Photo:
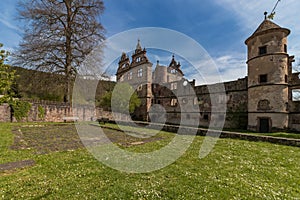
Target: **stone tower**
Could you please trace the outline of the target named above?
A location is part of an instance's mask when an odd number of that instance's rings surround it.
[[[148,59],[146,53],[147,53],[145,47],[143,50],[140,44],[140,40],[139,39],[136,48],[133,53],[131,63],[129,58],[126,53],[122,53],[121,60],[120,58],[118,69],[116,74],[117,78],[117,82],[125,82],[130,84],[137,93],[141,101],[141,106],[135,110],[133,119],[138,120],[148,121],[148,113],[151,107],[152,91],[151,87],[152,83],[152,63]]]
[[[266,18],[265,19],[256,30],[245,42],[248,48],[248,117],[248,129],[251,130],[261,132],[270,132],[277,129],[284,129],[288,128],[289,118],[289,89],[288,80],[291,73],[290,57],[287,52],[287,37],[290,33],[290,30],[279,26]]]

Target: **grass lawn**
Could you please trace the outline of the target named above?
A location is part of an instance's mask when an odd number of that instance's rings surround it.
[[[46,124],[42,126],[26,126],[26,124],[18,124],[0,123],[0,164],[30,159],[36,161],[34,166],[19,169],[0,172],[0,199],[142,199],[300,199],[300,148],[259,142],[252,142],[228,139],[220,139],[210,154],[203,159],[199,159],[199,150],[204,138],[198,135],[184,155],[171,165],[155,172],[140,174],[132,174],[117,171],[102,164],[91,155],[81,144],[72,124]],[[121,145],[124,150],[142,152],[157,149],[167,144],[174,137],[172,133],[162,132],[155,136],[158,139],[140,139],[146,142],[141,145],[128,145],[136,139],[126,136],[127,141],[123,141],[124,136],[121,132],[108,130],[107,134],[112,141]]]

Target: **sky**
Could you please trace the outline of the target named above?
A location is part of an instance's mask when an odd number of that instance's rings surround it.
[[[128,30],[146,27],[155,27],[167,29],[179,32],[192,39],[202,46],[205,51],[214,61],[221,75],[222,81],[227,81],[234,80],[245,77],[247,73],[246,61],[247,57],[246,46],[244,42],[256,29],[263,20],[265,11],[271,12],[277,0],[185,0],[104,0],[105,8],[104,14],[100,16],[100,21],[106,29],[105,35],[107,39]],[[281,0],[277,6],[274,22],[282,27],[291,29],[291,34],[289,38],[288,50],[289,54],[297,56],[295,65],[299,62],[300,56],[300,15],[298,14],[300,6],[300,0]],[[0,43],[4,43],[4,48],[10,51],[16,49],[22,37],[23,32],[20,23],[17,19],[17,0],[10,0],[2,4],[0,8]],[[155,55],[155,52],[150,51],[148,53],[154,53],[148,56],[154,65],[158,59],[162,65],[168,65],[172,57],[172,52]],[[188,65],[191,63],[186,62],[184,58],[177,56],[177,60],[182,62],[182,69],[187,76],[193,74],[193,70]],[[141,35],[141,45],[146,48],[150,46]],[[132,50],[135,49],[137,38],[133,38],[135,42],[132,42]],[[210,68],[206,65],[205,70]],[[121,43],[118,47],[122,47]]]

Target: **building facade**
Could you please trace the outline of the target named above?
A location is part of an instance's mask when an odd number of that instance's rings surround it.
[[[291,129],[300,131],[300,105],[299,101],[294,101],[293,96],[293,91],[297,91],[300,87],[299,73],[292,73],[292,64],[294,61],[294,56],[290,56],[287,51],[288,47],[287,40],[290,30],[279,26],[270,20],[265,19],[259,26],[255,32],[245,41],[248,51],[248,58],[247,62],[248,76],[244,78],[229,82],[213,84],[213,86],[223,85],[225,87],[226,95],[215,93],[213,99],[208,85],[195,86],[195,80],[191,81],[185,79],[180,63],[175,60],[174,54],[168,67],[161,65],[157,62],[155,69],[151,69],[153,64],[148,60],[146,53],[146,49],[141,47],[139,40],[130,62],[129,57],[124,53],[122,54],[117,72],[117,82],[127,82],[135,88],[143,104],[136,110],[134,116],[136,120],[153,121],[160,122],[162,113],[166,119],[166,123],[175,124],[181,124],[182,114],[187,118],[197,117],[199,121],[199,126],[208,127],[210,123],[212,115],[212,101],[219,103],[225,102],[227,106],[225,123],[224,127],[231,128],[240,128],[260,132],[269,132],[277,130],[284,130]],[[196,114],[190,113],[182,113],[179,107],[186,104],[196,107],[200,112]],[[165,109],[163,113],[158,109],[150,109],[154,105],[159,105]],[[188,85],[192,87],[186,87]]]

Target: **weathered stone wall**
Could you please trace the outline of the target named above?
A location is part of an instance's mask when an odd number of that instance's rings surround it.
[[[9,105],[5,104],[1,105],[0,106],[0,122],[9,122],[10,120],[10,115],[11,117],[10,112],[11,114],[10,109]]]
[[[105,118],[113,119],[111,112],[104,111],[100,108],[96,108],[89,106],[84,105],[80,106],[73,107],[69,104],[52,102],[46,101],[32,101],[31,104],[32,105],[27,118],[22,121],[35,122],[43,121],[50,122],[64,122],[66,117],[70,117],[78,120],[79,121],[94,121],[98,118],[104,117]],[[8,105],[0,105],[0,122],[10,122],[11,111]],[[115,114],[116,121],[117,120],[127,119],[121,114]],[[42,107],[44,111],[44,116],[42,119],[40,115],[39,107]],[[17,120],[13,118],[14,123]]]
[[[212,116],[216,118],[222,119],[224,113],[227,107],[224,127],[229,128],[247,128],[247,104],[248,100],[247,83],[247,78],[243,78],[235,81],[210,85],[194,86],[194,82],[190,82],[191,87],[186,87],[185,80],[178,81],[175,89],[170,85],[174,83],[168,83],[161,85],[153,85],[153,104],[158,104],[164,108],[166,113],[165,115],[167,124],[181,124],[188,125],[189,119],[199,120],[199,127],[209,127]],[[155,112],[155,109],[151,114],[158,119],[162,112]],[[215,108],[211,108],[213,104]],[[198,113],[194,113],[197,109]]]

